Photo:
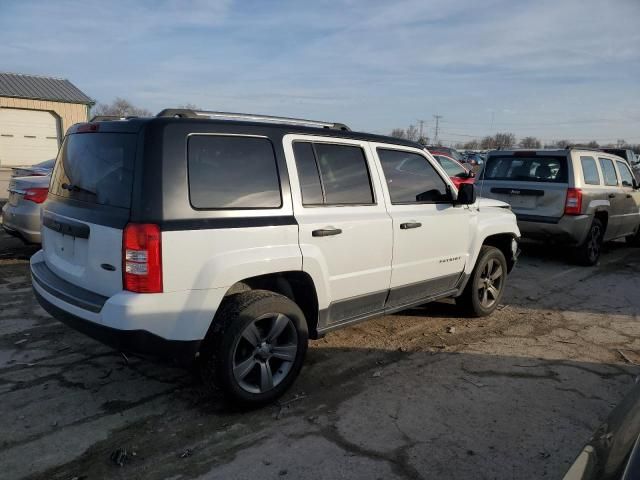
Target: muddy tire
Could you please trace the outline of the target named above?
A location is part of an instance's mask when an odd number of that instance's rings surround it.
[[[499,305],[503,295],[506,284],[507,270],[507,263],[503,253],[497,248],[490,246],[482,246],[475,267],[461,296],[456,298],[456,303],[464,313],[470,316],[479,317],[490,315]]]
[[[200,363],[201,377],[206,387],[219,390],[234,405],[246,408],[256,407],[271,403],[283,394],[294,382],[302,368],[308,345],[308,329],[304,315],[298,306],[285,296],[262,290],[254,290],[231,295],[225,299],[218,312],[205,342]]]
[[[574,260],[576,264],[586,266],[594,266],[598,261],[601,254],[605,229],[600,219],[594,218],[586,238],[584,242],[580,246],[576,247],[573,253]]]

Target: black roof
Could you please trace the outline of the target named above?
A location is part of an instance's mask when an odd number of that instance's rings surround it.
[[[270,132],[276,132],[280,135],[293,133],[350,139],[373,142],[387,143],[411,147],[424,150],[424,146],[416,142],[388,136],[355,131],[277,123],[199,118],[151,117],[135,117],[126,119],[100,121],[99,130],[106,132],[137,132],[143,128],[170,124],[177,125],[191,126],[200,131],[206,131],[208,126],[218,128],[219,132],[234,131],[236,134],[238,129],[246,128],[249,134],[266,134]],[[84,124],[77,124],[68,129],[68,134],[75,133],[79,126]]]
[[[9,97],[82,104],[93,105],[95,102],[80,90],[67,79],[21,74],[0,72],[0,96]]]

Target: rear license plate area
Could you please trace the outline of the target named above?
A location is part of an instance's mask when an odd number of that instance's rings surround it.
[[[511,195],[508,202],[512,207],[519,208],[524,208],[531,209],[536,207],[536,197],[530,196]]]

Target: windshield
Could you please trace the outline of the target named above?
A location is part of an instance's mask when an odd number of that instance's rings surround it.
[[[133,134],[111,133],[80,133],[67,136],[61,148],[51,182],[50,192],[55,195],[90,203],[126,208],[130,207],[136,140],[137,136]]]
[[[443,167],[447,174],[451,177],[458,176],[466,173],[466,170],[457,163],[451,159],[444,156],[438,155],[434,155],[439,164]]]
[[[530,155],[532,156],[498,156],[490,157],[487,161],[483,178],[489,180],[509,180],[535,182],[566,183],[568,178],[566,157],[542,156]]]

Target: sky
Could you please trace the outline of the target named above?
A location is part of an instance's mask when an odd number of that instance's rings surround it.
[[[618,138],[640,144],[640,0],[400,0],[230,1],[179,0],[73,1],[0,0],[0,71],[65,77],[96,101],[107,103],[120,96],[154,112],[189,103],[204,109],[290,116],[345,123],[355,130],[386,134],[424,119],[425,133],[433,139],[436,115],[441,115],[439,138],[446,143],[462,142],[500,131],[552,140],[615,142]]]

